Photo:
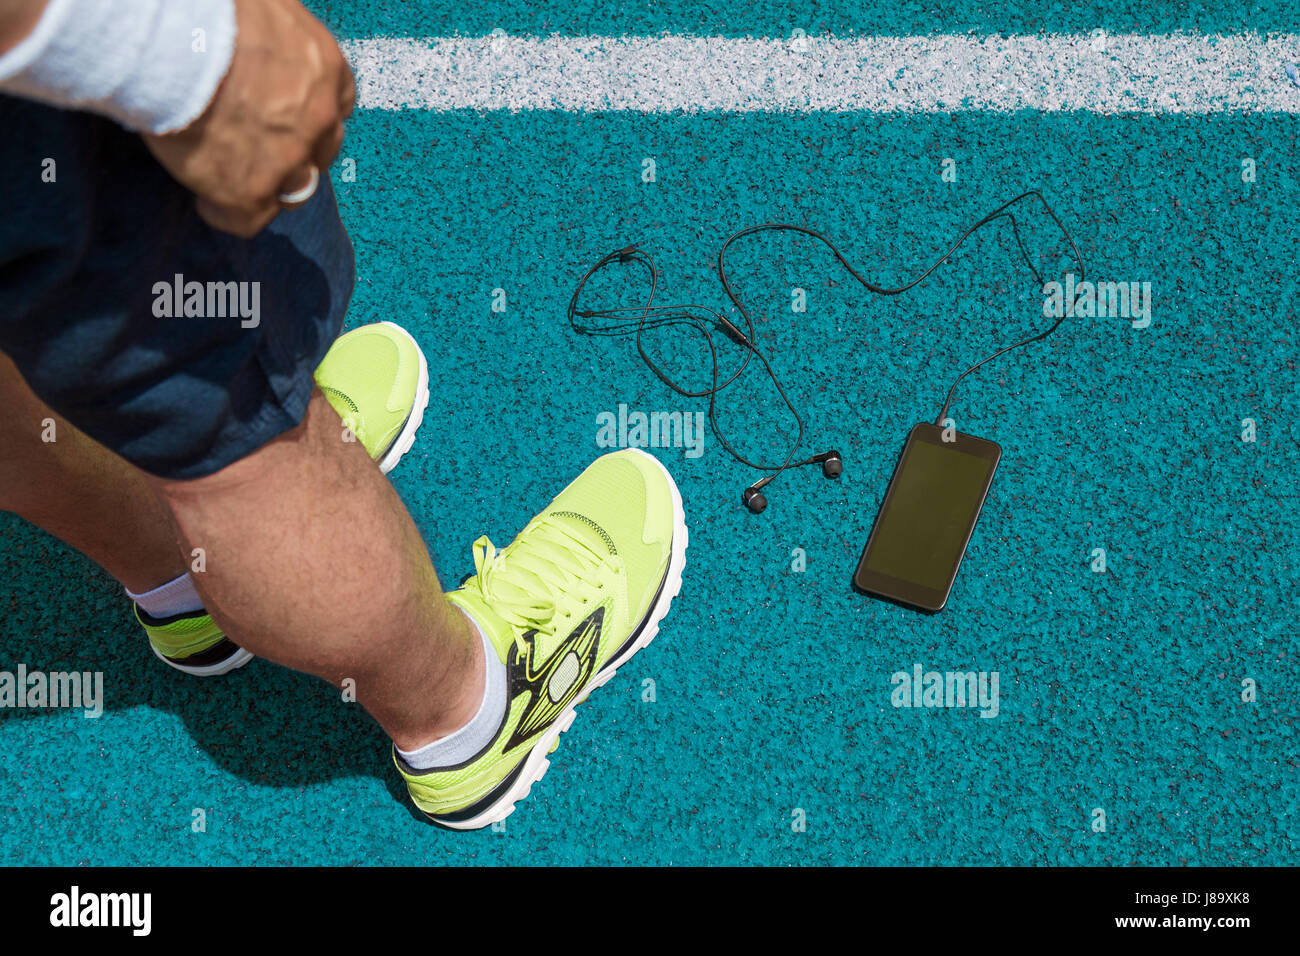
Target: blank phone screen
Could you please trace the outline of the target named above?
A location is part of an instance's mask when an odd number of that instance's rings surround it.
[[[994,461],[925,440],[912,440],[891,486],[892,492],[884,512],[879,516],[865,564],[865,568],[941,592],[949,586],[955,563],[959,560],[980,508]]]

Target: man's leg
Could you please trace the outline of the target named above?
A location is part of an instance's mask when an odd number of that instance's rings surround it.
[[[166,510],[153,493],[144,473],[85,435],[39,400],[31,391],[10,359],[0,352],[0,450],[0,508],[14,512],[80,551],[134,592],[142,593],[181,576],[188,568],[177,548]]]
[[[463,615],[445,602],[420,536],[400,500],[359,442],[347,442],[338,416],[318,392],[302,425],[212,476],[183,483],[152,478],[81,433],[34,397],[11,362],[0,353],[0,401],[7,412],[0,420],[0,503],[84,553],[134,592],[151,589],[184,573],[192,548],[204,548],[206,571],[191,575],[208,611],[231,638],[252,653],[339,684],[354,679],[358,699],[402,748],[414,749],[467,724],[482,699],[483,666],[480,640]],[[55,422],[55,442],[42,441],[43,421]]]
[[[483,698],[484,663],[481,640],[464,615],[445,601],[422,539],[404,505],[358,442],[344,440],[345,429],[337,413],[317,390],[301,425],[211,476],[185,481],[150,479],[174,521],[184,554],[203,548],[206,570],[192,575],[207,610],[232,640],[252,653],[339,684],[354,680],[358,701],[378,720],[399,748],[410,750],[457,730],[473,718]]]

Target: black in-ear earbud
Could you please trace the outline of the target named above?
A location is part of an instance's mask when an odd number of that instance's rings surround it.
[[[742,494],[742,501],[746,507],[751,513],[758,514],[765,510],[767,504],[767,500],[758,487],[748,487]]]
[[[841,457],[837,451],[832,450],[816,458],[821,461],[823,474],[825,477],[835,479],[841,477],[843,470],[843,463]]]

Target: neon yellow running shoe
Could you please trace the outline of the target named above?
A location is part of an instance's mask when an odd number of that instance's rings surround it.
[[[380,322],[356,328],[336,339],[314,374],[317,386],[384,474],[392,470],[412,446],[429,399],[427,362],[417,343],[405,330],[390,322]],[[152,618],[135,605],[136,618],[144,628],[155,653],[170,666],[196,676],[222,675],[249,662],[254,656],[231,642],[203,610],[162,619]]]
[[[485,536],[474,543],[475,576],[446,596],[481,626],[507,670],[507,711],[494,740],[470,760],[453,767],[419,770],[406,763],[394,747],[393,758],[416,805],[434,822],[455,829],[478,829],[507,817],[548,769],[547,755],[557,747],[559,735],[573,723],[576,706],[652,639],[680,588],[688,538],[680,495],[671,476],[659,461],[638,449],[628,449],[599,457],[500,553]]]
[[[153,618],[138,606],[133,604],[136,619],[145,630],[154,653],[166,663],[176,669],[195,676],[205,677],[221,675],[244,665],[253,659],[253,655],[229,640],[206,612],[202,610],[165,618]]]
[[[346,333],[336,340],[315,372],[315,382],[331,405],[385,474],[391,471],[412,446],[429,400],[427,361],[417,343],[405,330],[393,323],[384,321],[363,326]]]

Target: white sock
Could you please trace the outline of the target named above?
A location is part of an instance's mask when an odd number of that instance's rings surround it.
[[[125,589],[128,596],[147,614],[155,618],[164,618],[184,613],[189,613],[203,609],[203,601],[199,596],[188,573],[184,573],[176,579],[151,590],[138,594]]]
[[[484,632],[474,620],[466,614],[482,642],[485,664],[484,695],[478,711],[468,723],[456,731],[412,752],[397,749],[404,761],[415,769],[426,770],[458,764],[470,759],[492,741],[499,727],[507,705],[507,669]]]

